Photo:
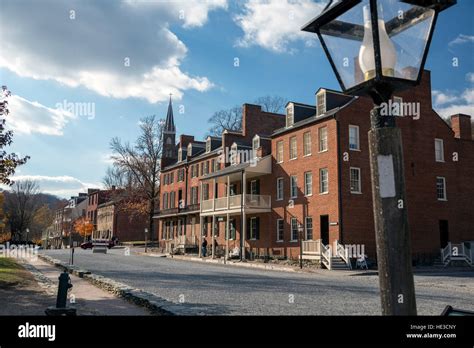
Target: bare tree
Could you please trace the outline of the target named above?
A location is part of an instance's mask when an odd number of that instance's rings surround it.
[[[215,112],[211,118],[209,118],[208,122],[211,126],[208,133],[213,136],[220,136],[224,130],[239,131],[242,129],[242,106],[235,106],[229,109],[222,110]],[[279,113],[283,112],[286,104],[285,99],[279,96],[263,96],[255,100],[253,104],[261,105],[264,112]]]
[[[127,142],[123,143],[118,137],[111,140],[110,146],[113,153],[111,157],[114,162],[114,166],[125,173],[129,173],[132,181],[136,184],[136,189],[140,191],[147,199],[147,210],[149,230],[151,239],[153,240],[153,218],[155,207],[158,203],[159,195],[159,188],[160,166],[162,151],[162,144],[161,139],[163,124],[154,115],[141,119],[140,128],[140,134],[136,141],[133,145]]]
[[[102,181],[106,189],[112,189],[113,187],[120,188],[125,188],[129,184],[128,182],[130,178],[130,172],[123,169],[115,165],[107,168],[106,173]]]
[[[266,112],[273,113],[282,113],[285,109],[286,104],[286,100],[282,97],[278,96],[271,96],[267,95],[269,96],[265,96],[257,98],[254,103],[262,106],[262,110]]]
[[[26,229],[31,227],[36,214],[41,205],[38,198],[39,190],[38,184],[34,181],[28,180],[15,182],[10,193],[6,196],[6,200],[5,204],[8,211],[8,220],[13,240],[19,240]]]

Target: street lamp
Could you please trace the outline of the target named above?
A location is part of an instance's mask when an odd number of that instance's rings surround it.
[[[299,259],[300,269],[304,268],[303,267],[303,250],[304,228],[302,224],[300,222],[298,225],[298,235],[299,239],[300,255]]]
[[[146,228],[144,229],[145,237],[145,253],[147,253],[147,240],[148,228]]]
[[[26,244],[28,244],[28,238],[29,228],[26,228],[25,232],[26,230]]]
[[[394,92],[419,84],[426,60],[438,13],[456,4],[456,0],[345,0],[330,2],[320,15],[304,26],[302,30],[317,34],[341,87],[346,94],[371,96],[375,105],[370,114],[371,126],[369,133],[369,140],[373,203],[382,311],[383,315],[416,315],[416,305],[411,261],[410,240],[407,215],[402,146],[400,129],[396,127],[394,115],[386,114],[382,115],[381,108],[388,103]]]

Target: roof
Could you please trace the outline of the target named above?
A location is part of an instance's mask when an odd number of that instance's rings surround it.
[[[165,123],[164,128],[163,130],[166,132],[175,132],[176,130],[174,122],[173,111],[172,106],[171,95],[170,97],[167,114]]]

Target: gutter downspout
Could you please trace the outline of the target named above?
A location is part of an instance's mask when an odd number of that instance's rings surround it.
[[[338,163],[337,161],[338,169],[338,207],[340,239],[339,242],[344,245],[343,230],[343,220],[342,197],[342,170],[341,172],[342,167],[341,158],[342,154],[341,151],[342,151],[340,141],[340,123],[335,114],[336,125],[337,143]]]

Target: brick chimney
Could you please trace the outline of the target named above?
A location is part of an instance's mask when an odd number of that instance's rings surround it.
[[[455,138],[457,138],[467,140],[473,140],[472,138],[471,127],[471,116],[463,114],[457,114],[452,116],[451,117],[451,127],[453,131],[455,134]]]

